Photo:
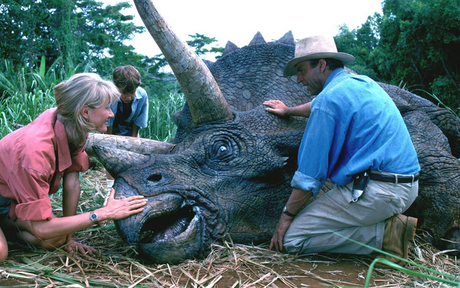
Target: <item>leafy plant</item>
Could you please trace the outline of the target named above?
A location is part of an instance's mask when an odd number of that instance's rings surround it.
[[[185,101],[183,94],[179,93],[171,93],[159,98],[149,98],[149,117],[148,126],[140,131],[140,137],[162,141],[169,141],[173,139],[177,130],[173,118],[174,113],[181,109],[184,105]]]
[[[45,110],[55,106],[55,99],[52,90],[41,90],[37,89],[33,92],[28,92],[24,93],[18,92],[3,99],[0,103],[1,110],[0,115],[0,138],[15,130],[14,124],[18,124],[25,125],[31,122]]]

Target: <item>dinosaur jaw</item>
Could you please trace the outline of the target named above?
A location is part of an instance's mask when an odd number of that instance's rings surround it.
[[[204,248],[205,221],[202,212],[202,208],[193,201],[184,199],[177,193],[170,191],[154,197],[149,197],[148,204],[144,207],[144,211],[140,213],[116,222],[118,231],[121,237],[130,245],[137,246],[139,251],[153,261],[159,263],[169,263],[173,264],[182,262],[186,259],[190,259],[202,256]]]
[[[205,224],[198,206],[185,206],[175,213],[164,216],[151,218],[146,221],[142,228],[140,238],[138,245],[140,251],[154,261],[160,263],[167,263],[176,264],[188,259],[198,258],[202,256],[204,245],[204,228]]]

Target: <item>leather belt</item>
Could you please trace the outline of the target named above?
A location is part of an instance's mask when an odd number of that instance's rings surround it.
[[[417,181],[419,178],[420,173],[417,173],[413,175],[404,175],[398,174],[384,173],[380,173],[370,172],[369,174],[371,180],[394,183],[411,183]]]

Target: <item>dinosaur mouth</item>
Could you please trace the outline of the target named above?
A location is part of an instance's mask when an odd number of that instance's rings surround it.
[[[140,252],[145,255],[151,260],[158,263],[165,263],[178,264],[186,259],[190,259],[202,256],[204,244],[203,242],[204,226],[205,224],[200,212],[199,206],[185,206],[175,212],[157,217],[149,218],[143,225],[139,237],[138,247]]]
[[[190,233],[189,229],[193,229],[195,222],[199,221],[199,218],[193,210],[199,210],[199,208],[195,206],[186,206],[171,214],[167,214],[157,217],[150,217],[143,225],[139,237],[139,243],[169,242],[173,242],[176,237],[184,236]]]
[[[143,212],[121,220],[116,221],[117,229],[119,234],[128,244],[137,246],[139,253],[157,263],[169,263],[176,264],[190,258],[201,257],[204,249],[205,218],[203,214],[204,209],[193,200],[183,198],[177,193],[169,191],[154,197],[149,197],[148,202]]]

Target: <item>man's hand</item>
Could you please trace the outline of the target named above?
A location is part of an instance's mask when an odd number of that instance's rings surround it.
[[[271,250],[275,249],[276,251],[281,252],[283,249],[283,239],[286,232],[290,225],[291,225],[293,218],[283,213],[278,224],[276,228],[275,233],[272,238],[271,241],[269,249]]]
[[[288,116],[288,113],[289,109],[282,101],[278,100],[270,100],[266,101],[262,104],[268,106],[265,110],[273,114],[280,116]]]

